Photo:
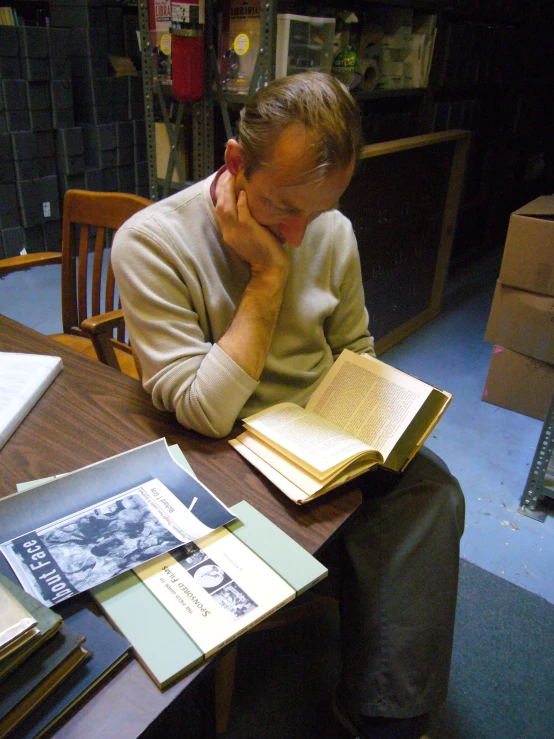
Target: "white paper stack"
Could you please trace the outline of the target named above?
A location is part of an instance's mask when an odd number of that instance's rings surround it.
[[[10,436],[35,404],[62,369],[62,361],[61,357],[7,352],[0,352],[0,448],[4,445]]]

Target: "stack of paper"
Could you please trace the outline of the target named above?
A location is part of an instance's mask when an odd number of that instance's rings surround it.
[[[0,449],[62,369],[62,361],[60,357],[6,352],[0,352]]]

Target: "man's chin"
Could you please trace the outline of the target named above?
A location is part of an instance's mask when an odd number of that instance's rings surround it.
[[[270,229],[274,237],[278,240],[280,244],[284,245],[287,243],[287,239],[284,237],[278,232],[277,233]]]

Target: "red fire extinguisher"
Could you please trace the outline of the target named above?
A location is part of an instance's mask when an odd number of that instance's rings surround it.
[[[172,93],[174,98],[179,101],[194,102],[202,99],[204,92],[204,40],[203,31],[199,29],[172,29]]]
[[[178,2],[172,2],[172,41],[171,45],[172,67],[172,94],[177,101],[195,102],[203,98],[204,90],[204,39],[203,28],[199,21],[199,4],[190,1],[186,3]]]

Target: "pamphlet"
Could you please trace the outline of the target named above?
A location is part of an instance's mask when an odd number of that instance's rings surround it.
[[[53,522],[46,526],[4,543],[0,547],[26,591],[33,595],[45,605],[52,606],[168,551],[210,533],[212,529],[201,522],[158,480],[152,480],[126,492],[107,499],[100,505],[93,506]]]
[[[0,545],[1,554],[25,590],[46,606],[53,606],[74,595],[96,586],[167,552],[206,536],[236,518],[209,490],[193,477],[171,456],[164,440],[160,440],[63,476],[0,501],[0,521],[3,513],[19,511],[21,517],[16,526],[0,528],[4,541]],[[41,508],[50,501],[60,502],[60,495],[64,496],[57,516]],[[29,505],[39,505],[39,515],[29,515]],[[74,505],[77,498],[82,505]]]

